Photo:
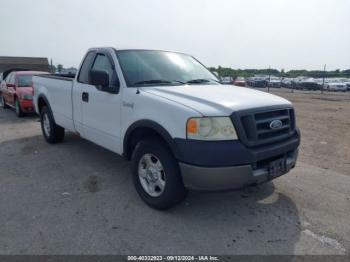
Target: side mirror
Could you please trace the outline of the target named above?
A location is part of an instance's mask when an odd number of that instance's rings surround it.
[[[11,87],[15,89],[16,89],[16,85],[14,84],[7,84],[7,87]]]
[[[89,73],[89,83],[97,87],[99,90],[108,92],[110,88],[109,87],[109,75],[107,71],[99,70],[90,70]]]

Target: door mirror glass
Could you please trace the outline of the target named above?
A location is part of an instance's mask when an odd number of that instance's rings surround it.
[[[104,91],[109,91],[109,75],[107,71],[103,70],[90,70],[89,75],[89,83],[97,87],[99,90]]]

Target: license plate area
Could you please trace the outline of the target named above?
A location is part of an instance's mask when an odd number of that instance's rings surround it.
[[[269,163],[268,172],[269,172],[269,176],[272,178],[278,177],[286,173],[287,171],[287,163],[286,158],[282,158],[275,160]]]

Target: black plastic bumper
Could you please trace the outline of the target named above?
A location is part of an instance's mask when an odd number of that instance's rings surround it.
[[[300,143],[300,134],[298,130],[296,134],[287,140],[281,142],[255,148],[248,148],[238,141],[212,142],[176,139],[179,164],[183,180],[185,187],[190,189],[210,191],[217,191],[241,188],[253,184],[259,184],[273,179],[281,175],[288,173],[290,169],[294,168],[298,157],[298,147]],[[270,170],[271,163],[282,158],[285,162],[286,168],[276,176]]]
[[[300,143],[300,134],[298,129],[295,134],[287,140],[259,147],[249,148],[242,144],[239,140],[235,141],[200,141],[175,138],[176,150],[176,157],[180,162],[192,165],[210,167],[219,167],[245,165],[251,165],[260,161],[267,160],[275,157],[282,156],[297,149]]]
[[[243,188],[246,186],[264,183],[287,173],[295,166],[298,155],[298,150],[290,152],[283,158],[285,162],[285,168],[283,171],[276,173],[270,171],[269,165],[264,165],[257,167],[253,167],[253,165],[245,165],[222,167],[203,167],[181,163],[179,163],[182,176],[185,187],[191,189],[205,191],[219,191]]]

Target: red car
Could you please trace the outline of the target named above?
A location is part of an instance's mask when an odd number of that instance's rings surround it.
[[[26,113],[33,113],[34,111],[33,103],[32,101],[33,97],[32,76],[40,74],[48,74],[47,72],[33,71],[14,71],[9,74],[6,79],[2,81],[0,85],[0,89],[3,99],[3,107],[6,108],[10,107],[14,108],[18,117],[22,116]]]
[[[240,86],[244,87],[246,86],[246,82],[244,77],[237,77],[234,82],[235,87],[236,86]]]

